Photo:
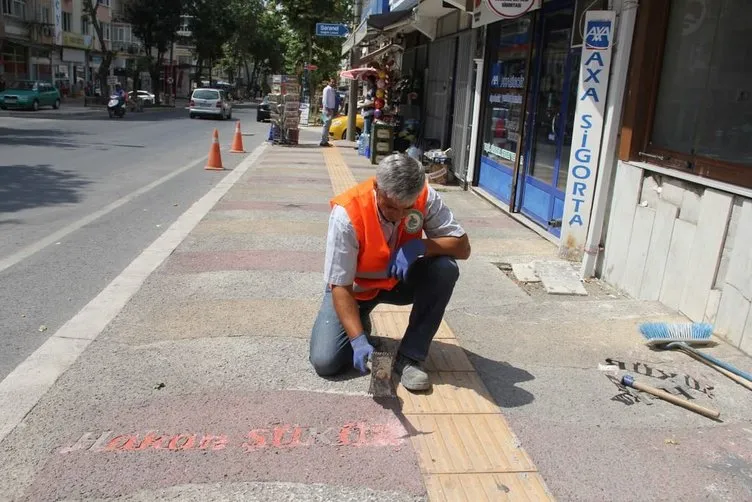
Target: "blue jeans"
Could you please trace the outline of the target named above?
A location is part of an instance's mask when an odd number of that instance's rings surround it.
[[[364,117],[364,131],[362,131],[366,134],[370,134],[371,132],[372,125],[373,121],[373,115],[369,115],[371,116]]]
[[[328,143],[329,139],[329,133],[330,129],[334,116],[334,109],[326,109],[330,113],[327,118],[325,114],[325,119],[323,123],[321,143]]]
[[[402,340],[398,352],[411,359],[421,362],[427,358],[430,345],[439,327],[447,305],[451,298],[455,284],[459,276],[459,267],[453,258],[444,256],[419,259],[410,269],[407,282],[400,282],[390,291],[383,290],[372,300],[358,301],[360,316],[366,332],[370,334],[371,328],[370,313],[378,304],[404,305],[413,304],[408,326]],[[320,310],[312,330],[309,359],[315,370],[321,376],[332,376],[347,368],[352,367],[353,352],[347,335],[341,324],[334,307],[330,288],[327,286]]]

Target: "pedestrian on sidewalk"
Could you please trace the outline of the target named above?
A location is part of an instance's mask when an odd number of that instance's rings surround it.
[[[336,92],[334,88],[335,84],[334,78],[330,78],[328,85],[324,88],[322,96],[322,113],[324,117],[320,146],[332,146],[329,142],[329,131],[336,109]]]
[[[379,304],[406,305],[413,304],[408,326],[403,336],[395,362],[395,369],[404,387],[413,392],[430,389],[429,377],[421,365],[427,358],[430,345],[439,327],[459,274],[457,259],[467,259],[471,253],[468,237],[440,196],[426,181],[425,169],[418,161],[404,154],[393,154],[381,161],[376,170],[376,175],[332,199],[325,262],[325,295],[312,330],[309,359],[319,376],[332,376],[352,365],[363,374],[367,371],[366,363],[374,349],[369,337],[371,332],[370,312]]]

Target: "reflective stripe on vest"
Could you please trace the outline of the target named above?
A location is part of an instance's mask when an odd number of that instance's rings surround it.
[[[359,245],[359,251],[354,289],[357,300],[366,300],[374,298],[380,290],[391,290],[399,281],[388,277],[388,268],[391,256],[391,252],[380,222],[374,191],[374,178],[372,177],[330,200],[330,206],[339,205],[345,209],[355,230]],[[422,237],[422,227],[414,233],[407,233],[404,218],[395,230],[397,236],[396,247],[400,247],[410,240]],[[420,211],[425,221],[428,192],[428,184],[426,184],[413,207]]]

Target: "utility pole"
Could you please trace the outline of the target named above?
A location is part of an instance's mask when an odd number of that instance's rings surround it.
[[[347,127],[347,141],[354,141],[356,133],[356,124],[358,84],[357,78],[350,81],[348,110]],[[361,0],[354,0],[354,21],[352,33],[355,41],[355,34],[360,22],[361,10]],[[352,69],[357,60],[356,57],[357,44],[353,44],[350,54],[350,68]]]
[[[170,46],[170,74],[168,91],[169,93],[169,99],[168,104],[172,104],[173,107],[175,104],[173,97],[174,95],[173,91],[175,83],[175,72],[173,60],[174,56],[174,49],[175,43],[174,36]]]

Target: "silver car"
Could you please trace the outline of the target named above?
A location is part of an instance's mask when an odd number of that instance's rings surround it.
[[[210,116],[228,120],[232,118],[232,106],[225,91],[224,90],[208,88],[197,88],[192,93],[189,104],[189,117],[192,118],[203,116]]]

